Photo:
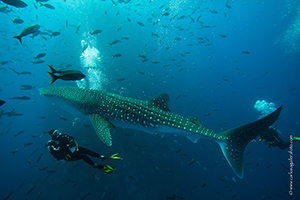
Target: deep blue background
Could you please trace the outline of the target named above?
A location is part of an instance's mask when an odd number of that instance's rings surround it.
[[[19,9],[12,7],[13,11],[7,14],[1,13],[0,32],[0,61],[9,61],[0,67],[1,89],[1,98],[7,102],[1,108],[5,113],[14,110],[24,115],[16,117],[2,116],[0,127],[0,151],[1,155],[0,176],[0,197],[5,198],[11,190],[15,193],[8,199],[80,199],[90,192],[89,199],[164,199],[175,194],[186,199],[299,199],[299,144],[294,144],[294,196],[288,195],[290,181],[286,169],[281,166],[289,167],[288,152],[257,143],[252,143],[245,149],[245,171],[243,180],[237,178],[225,160],[217,144],[213,141],[204,139],[195,144],[183,136],[166,135],[162,138],[135,131],[118,128],[112,131],[113,147],[107,147],[99,141],[89,121],[76,118],[39,95],[38,88],[48,86],[50,82],[46,64],[50,64],[57,68],[72,64],[74,68],[87,72],[82,66],[80,57],[82,53],[81,40],[91,41],[100,52],[101,62],[98,67],[104,77],[99,84],[102,89],[132,97],[147,100],[161,93],[168,93],[170,97],[170,110],[187,117],[198,115],[202,125],[219,132],[256,120],[260,114],[253,108],[255,101],[260,99],[275,103],[276,107],[284,105],[282,113],[276,124],[282,133],[282,138],[287,141],[290,134],[299,136],[300,111],[299,107],[300,19],[300,3],[292,0],[280,1],[228,1],[232,9],[225,8],[226,0],[204,1],[172,1],[158,0],[132,1],[126,4],[116,1],[117,7],[111,1],[91,0],[80,1],[74,0],[52,0],[48,2],[57,9],[51,10],[42,6],[35,9],[31,1],[26,0],[28,7]],[[112,175],[105,174],[82,162],[62,163],[54,159],[44,147],[49,137],[33,138],[32,134],[40,134],[53,128],[74,136],[81,145],[104,154],[111,154],[122,150],[123,161],[105,161],[117,168]],[[45,35],[46,40],[40,35],[33,39],[29,36],[23,37],[23,45],[11,37],[20,33],[24,26],[34,23],[41,25],[41,31],[60,31],[61,35],[51,38]],[[32,65],[33,57],[42,52],[46,52],[45,63]],[[16,101],[8,98],[22,95],[31,96],[31,101]],[[36,86],[34,90],[25,91],[20,89],[20,84],[30,84]],[[65,82],[58,80],[53,86],[71,85],[76,87],[76,82]],[[17,75],[7,67],[20,71],[30,71],[33,75]],[[10,21],[18,16],[25,21],[22,25],[15,25]],[[88,33],[96,29],[101,29],[103,33],[91,37]],[[169,7],[170,16],[162,16],[163,10]],[[109,43],[117,39],[122,42],[110,47]],[[148,61],[142,62],[139,54],[147,56]],[[75,34],[75,26],[81,24],[79,34]],[[220,180],[221,175],[229,178],[228,183]],[[198,160],[200,164],[189,165],[192,159]],[[198,37],[205,37],[205,44],[199,43]],[[22,130],[26,131],[15,138],[13,135]],[[159,34],[161,37],[151,37],[151,32]],[[23,147],[26,142],[34,142],[31,146]],[[123,54],[118,58],[113,58],[112,54]],[[172,21],[168,21],[174,14],[179,14]],[[44,154],[39,162],[35,163],[40,154]],[[76,180],[76,183],[67,183],[68,179]],[[16,149],[20,150],[15,155],[10,152]],[[213,14],[210,10],[218,10],[218,14]],[[226,34],[228,38],[222,38],[219,34]],[[125,36],[129,36],[129,40],[120,40]],[[59,116],[65,117],[68,121],[60,120]],[[232,181],[233,177],[238,181],[235,185]],[[180,41],[174,40],[175,37],[182,37]],[[35,186],[34,190],[27,195],[28,191]],[[54,169],[57,173],[46,173]],[[249,55],[241,53],[249,50]],[[69,27],[65,28],[67,18]],[[146,26],[137,25],[138,21]],[[212,28],[203,28],[209,24]],[[116,81],[124,77],[125,81]],[[201,13],[200,21],[196,21]],[[185,14],[183,19],[177,18]],[[40,171],[45,166],[47,170]],[[211,42],[211,46],[204,46]],[[25,178],[25,183],[20,187]]]

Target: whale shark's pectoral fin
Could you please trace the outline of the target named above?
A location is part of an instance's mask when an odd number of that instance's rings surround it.
[[[112,146],[112,140],[110,132],[110,129],[114,128],[114,125],[112,124],[104,118],[97,114],[93,114],[89,115],[90,118],[93,126],[97,135],[102,142],[108,146]]]

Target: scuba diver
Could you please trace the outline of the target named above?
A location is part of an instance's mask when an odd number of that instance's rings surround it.
[[[122,158],[116,156],[121,152],[108,156],[101,155],[95,152],[90,150],[83,147],[78,146],[78,144],[74,138],[75,137],[69,136],[70,135],[60,133],[58,130],[53,129],[48,132],[51,137],[51,140],[50,140],[46,143],[45,147],[49,149],[52,156],[58,160],[73,161],[79,160],[81,159],[87,163],[87,164],[91,165],[95,168],[100,170],[106,173],[111,174],[115,169],[114,167],[110,165],[104,164],[99,165],[93,162],[87,155],[98,158],[101,158],[102,161],[109,159],[123,160],[122,159]]]
[[[258,142],[264,142],[270,146],[268,147],[277,147],[283,150],[289,147],[290,145],[290,141],[286,142],[282,140],[279,136],[281,133],[276,127],[270,126],[268,130],[264,132],[260,135],[260,140],[259,138]],[[296,136],[293,136],[293,142],[300,141],[300,137]]]

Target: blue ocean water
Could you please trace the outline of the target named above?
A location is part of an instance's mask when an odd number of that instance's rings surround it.
[[[218,145],[213,140],[201,139],[195,144],[183,136],[167,135],[160,137],[137,131],[119,128],[112,130],[113,146],[107,147],[99,141],[89,120],[72,115],[56,104],[39,95],[38,89],[50,85],[51,79],[48,75],[47,63],[57,69],[69,67],[82,71],[87,77],[79,82],[58,80],[51,86],[74,86],[105,90],[143,100],[147,100],[161,93],[170,94],[170,111],[187,117],[198,116],[201,124],[217,132],[224,131],[257,120],[261,114],[254,107],[256,100],[263,100],[274,103],[276,108],[283,104],[283,111],[275,124],[280,131],[283,140],[288,141],[290,135],[299,135],[300,111],[299,105],[300,21],[300,2],[295,0],[273,1],[231,1],[222,0],[206,1],[184,0],[118,0],[50,0],[46,2],[56,8],[51,9],[29,0],[23,0],[29,5],[23,9],[1,3],[0,53],[1,99],[7,102],[1,106],[0,152],[2,160],[0,167],[0,198],[17,199],[222,199],[299,199],[300,180],[299,173],[299,145],[294,142],[292,158],[295,165],[290,169],[291,153],[256,142],[250,143],[245,150],[245,170],[243,179],[238,178],[227,163]],[[81,161],[64,163],[55,160],[43,146],[51,138],[43,133],[53,128],[75,137],[80,145],[106,155],[122,151],[123,161],[108,160],[103,163],[113,165],[117,169],[111,174],[105,174]],[[39,24],[41,33],[33,37],[29,35],[22,38],[22,44],[12,37],[19,34],[26,25]],[[40,64],[34,64],[39,53],[47,53]],[[12,24],[14,18],[25,20],[22,24]],[[23,84],[34,86],[31,90],[21,90]],[[31,97],[27,100],[12,99],[21,96]],[[101,33],[91,35],[92,31],[101,29]],[[17,116],[9,116],[9,112],[21,114]],[[60,32],[58,36],[49,36],[54,32]],[[100,159],[92,158],[96,163],[102,163]]]

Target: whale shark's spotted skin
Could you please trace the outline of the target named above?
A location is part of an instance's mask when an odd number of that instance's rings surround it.
[[[140,130],[150,133],[171,133],[184,135],[195,143],[201,137],[205,137],[213,139],[219,144],[224,155],[230,165],[238,177],[243,178],[243,168],[244,170],[243,153],[245,148],[250,141],[255,138],[263,131],[267,130],[268,127],[274,123],[280,114],[282,106],[271,114],[259,120],[221,133],[217,133],[201,125],[198,121],[198,117],[193,117],[187,118],[171,112],[168,107],[169,97],[166,93],[153,98],[148,101],[144,101],[116,94],[103,91],[73,87],[49,87],[40,89],[40,93],[45,96],[53,96],[67,102],[85,115],[89,116],[97,134],[102,142],[109,146],[112,146],[112,141],[110,131],[114,126],[118,126]]]

